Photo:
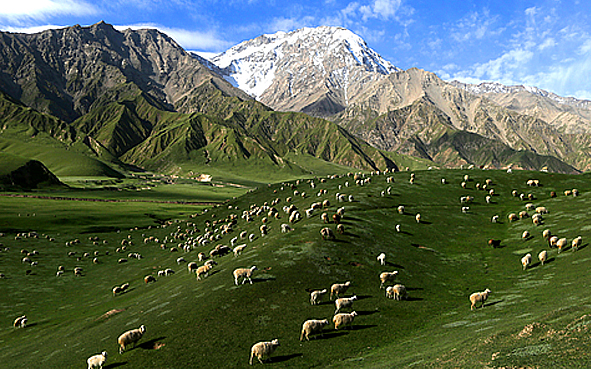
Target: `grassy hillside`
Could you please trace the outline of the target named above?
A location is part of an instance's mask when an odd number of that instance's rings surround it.
[[[16,214],[32,204],[14,202],[4,213],[1,224],[14,224],[0,241],[11,250],[0,251],[1,293],[0,357],[3,367],[75,368],[84,366],[86,358],[105,349],[109,354],[106,368],[195,367],[204,364],[230,368],[248,367],[249,348],[256,342],[278,338],[281,343],[270,363],[270,367],[360,367],[367,368],[418,367],[454,368],[461,367],[588,367],[589,295],[583,287],[590,282],[588,275],[591,229],[586,223],[591,190],[588,175],[567,175],[522,171],[434,170],[416,172],[416,184],[409,184],[409,172],[394,173],[395,184],[386,184],[386,175],[371,176],[371,183],[358,187],[351,176],[315,182],[314,190],[307,181],[268,185],[204,212],[193,206],[178,206],[141,211],[142,203],[132,213],[99,205],[74,212],[57,212],[56,203],[37,203],[45,221]],[[357,295],[353,308],[359,313],[349,331],[326,327],[324,337],[305,342],[298,341],[304,319],[331,319],[335,307],[326,297],[318,307],[309,305],[309,291],[349,280],[353,283],[346,296]],[[198,252],[208,252],[218,244],[228,245],[243,229],[257,237],[248,244],[242,255],[216,257],[218,264],[206,279],[198,281],[177,258],[196,261]],[[310,219],[303,212],[311,203],[325,199],[332,203],[325,211],[330,214],[343,205],[345,234],[337,234],[335,240],[322,240],[319,231],[324,225],[317,210]],[[510,195],[513,190],[534,196],[533,204],[545,206],[544,225],[535,227],[530,218],[509,222],[506,215],[524,210],[526,202]],[[399,270],[397,282],[406,285],[410,297],[403,301],[388,300],[379,286],[379,272]],[[253,215],[250,223],[241,218],[242,212],[278,198],[280,219],[268,219],[269,235],[262,237],[259,231],[263,215]],[[550,250],[540,234],[546,228],[570,241],[581,234],[583,245],[578,252]],[[148,330],[136,348],[117,354],[116,336],[143,323]],[[282,208],[290,196],[304,217],[286,234],[281,234],[280,225],[289,221]],[[170,251],[204,234],[207,228],[220,238],[187,253]],[[234,286],[231,273],[234,268],[257,265],[252,284]],[[482,310],[470,311],[469,294],[489,288],[493,291]],[[111,213],[113,231],[74,226],[74,221],[85,222],[99,216],[100,224],[107,225]],[[216,220],[225,225],[231,213],[239,216],[231,234],[222,236],[218,225],[206,225]],[[21,263],[21,249],[39,251],[37,267]],[[485,192],[475,187],[490,177],[495,193],[490,204],[485,203]],[[15,238],[15,232],[36,230],[56,239]],[[18,330],[11,326],[13,319],[26,313],[31,326]],[[113,296],[110,289],[129,281],[131,287],[125,294]],[[524,271],[519,261],[529,251],[535,258],[530,268]],[[474,196],[466,214],[461,211],[460,196]],[[536,255],[547,248],[550,258],[544,267],[538,264]],[[354,202],[336,202],[336,192],[354,196]],[[122,254],[115,252],[124,238],[133,241]],[[387,266],[380,266],[375,258],[381,252],[387,253]],[[158,278],[157,271],[172,267],[176,274]],[[564,189],[578,188],[579,197],[564,196]],[[492,249],[486,242],[492,238],[501,240],[501,247]],[[540,179],[541,187],[527,187],[527,179]],[[84,269],[83,277],[75,277],[71,271],[78,265]],[[98,251],[98,264],[82,254]],[[157,282],[145,285],[143,276],[156,275]],[[64,265],[67,273],[56,278],[57,265]],[[459,186],[465,174],[470,175],[466,190]],[[65,247],[65,242],[78,238],[81,244]],[[141,253],[140,261],[126,256],[129,252]],[[533,235],[525,241],[520,237],[525,229]],[[493,215],[500,215],[499,223],[489,221]],[[159,241],[144,243],[144,239],[153,236]],[[404,215],[397,212],[398,205],[405,205]],[[161,224],[175,214],[177,221]],[[415,213],[422,214],[421,223],[415,222]],[[306,193],[305,197],[293,195],[295,190]],[[116,261],[124,256],[129,262],[120,264]],[[324,196],[316,196],[320,189],[328,191]],[[557,191],[558,197],[550,198],[550,191]]]

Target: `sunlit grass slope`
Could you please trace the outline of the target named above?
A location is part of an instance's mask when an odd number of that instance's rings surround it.
[[[13,208],[2,220],[0,230],[6,233],[0,242],[11,250],[0,252],[0,271],[7,277],[0,280],[0,361],[5,368],[84,368],[86,358],[107,349],[109,355],[106,368],[248,367],[249,349],[255,342],[277,338],[282,342],[267,367],[352,367],[375,368],[410,367],[462,368],[501,367],[588,367],[589,295],[585,287],[591,282],[588,213],[591,187],[588,176],[515,171],[435,170],[416,172],[415,184],[409,184],[410,172],[365,177],[372,180],[363,186],[356,185],[353,176],[314,181],[315,189],[306,181],[267,185],[202,213],[200,208],[188,206],[150,210],[155,219],[150,222],[139,208],[131,211],[102,208],[78,209],[63,217],[64,230],[47,218],[53,205],[45,210],[43,223],[31,216],[18,219]],[[326,327],[324,336],[307,342],[299,342],[301,324],[307,319],[332,319],[335,305],[326,298],[321,305],[310,306],[308,290],[329,288],[332,283],[352,281],[347,296],[358,295],[352,307],[359,313],[349,331]],[[217,257],[218,264],[206,279],[198,281],[177,258],[197,262],[197,252],[209,253],[217,244],[227,245],[243,231],[256,235],[255,241],[237,240],[248,245],[242,255]],[[406,285],[409,299],[396,302],[385,297],[378,278],[380,272],[399,270],[397,282]],[[325,225],[319,215],[324,211],[331,215],[343,205],[345,234],[336,234],[336,240],[322,240],[319,232]],[[262,237],[259,230],[266,212],[253,216],[251,223],[242,218],[242,212],[278,198],[279,219],[268,218],[269,235]],[[584,244],[578,251],[550,249],[541,234],[545,228],[569,240],[582,235]],[[143,323],[148,329],[137,347],[118,355],[116,336]],[[524,210],[527,202],[549,209],[542,226],[534,226],[530,217],[510,223],[506,215]],[[282,209],[289,196],[304,218],[291,226],[295,230],[282,235],[280,228],[289,218]],[[78,233],[72,221],[97,218],[102,226],[110,223],[98,213],[113,214],[112,231],[82,227]],[[252,284],[233,285],[232,269],[257,265]],[[206,232],[206,228],[220,238],[186,253],[178,248]],[[468,295],[488,288],[493,291],[483,308],[471,312]],[[226,224],[230,215],[237,214],[237,223],[227,236],[205,221]],[[15,239],[16,232],[43,229],[55,242],[42,237]],[[312,203],[327,199],[332,204],[307,219],[304,212]],[[21,249],[40,251],[31,259],[40,263],[34,267],[21,263]],[[485,201],[486,192],[475,187],[490,178],[495,193],[490,204]],[[13,319],[26,313],[31,325],[24,329],[12,328]],[[110,289],[129,281],[131,287],[126,293],[114,297]],[[519,259],[528,252],[535,256],[531,267],[524,271]],[[537,253],[546,248],[550,258],[544,267],[537,262]],[[523,201],[511,194],[512,190],[534,196],[532,201]],[[337,202],[336,192],[353,196],[352,202]],[[387,266],[380,266],[375,258],[381,252],[387,253]],[[177,273],[159,278],[156,272],[170,267]],[[123,253],[115,252],[124,239],[133,241]],[[486,244],[490,238],[501,240],[501,247],[494,249]],[[531,178],[539,179],[541,187],[528,187],[525,182]],[[580,196],[565,196],[563,190],[577,188]],[[142,281],[145,275],[154,275],[157,281],[148,285]],[[71,270],[80,265],[85,275],[76,278]],[[460,204],[460,196],[474,196],[471,204]],[[57,265],[64,265],[67,273],[56,278]],[[159,225],[177,211],[177,221]],[[520,236],[527,229],[533,236],[525,241]],[[465,190],[460,184],[466,174],[470,177]],[[67,247],[64,243],[78,238],[80,243]],[[138,260],[127,256],[133,251],[143,256]],[[33,203],[13,204],[29,210]],[[403,215],[397,212],[398,205],[406,206]],[[499,223],[490,222],[493,215],[499,215]],[[128,225],[138,216],[137,228]],[[395,183],[386,183],[387,176],[393,176]],[[91,263],[97,250],[98,264]],[[145,243],[150,236],[159,239]],[[414,219],[420,212],[421,223]]]

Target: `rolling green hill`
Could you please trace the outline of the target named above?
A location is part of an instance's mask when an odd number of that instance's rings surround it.
[[[133,218],[114,217],[111,224],[121,231],[78,233],[70,221],[85,222],[100,214],[116,211],[109,203],[87,203],[84,212],[60,213],[58,222],[53,220],[55,203],[40,204],[38,215],[25,217],[8,199],[0,198],[4,211],[0,216],[0,224],[16,224],[10,230],[1,225],[3,248],[0,252],[1,292],[0,359],[4,367],[76,368],[85,365],[86,358],[107,349],[107,367],[145,368],[152,367],[180,368],[207,365],[228,368],[248,367],[249,349],[255,342],[277,338],[282,342],[268,365],[272,367],[349,367],[372,368],[411,367],[455,368],[486,367],[588,367],[589,323],[588,276],[591,228],[587,226],[590,184],[588,176],[520,171],[430,170],[416,172],[415,184],[409,184],[409,172],[373,176],[364,186],[355,185],[355,178],[314,179],[315,189],[306,180],[265,186],[213,208],[187,206],[166,210],[167,217],[138,219],[137,228],[129,225]],[[348,296],[358,296],[352,307],[358,314],[350,330],[325,329],[325,335],[304,343],[299,341],[301,323],[307,319],[331,319],[335,308],[326,296],[320,305],[310,306],[308,291],[351,280]],[[241,255],[216,257],[217,264],[208,277],[198,281],[177,258],[197,262],[197,252],[209,253],[217,244],[229,245],[233,237],[248,245]],[[526,202],[512,195],[512,191],[532,195],[531,204],[548,208],[541,226],[534,226],[530,217],[509,223],[507,215],[525,210]],[[407,286],[408,299],[401,301],[386,299],[378,278],[381,271],[400,271],[396,281]],[[319,217],[324,210],[330,215],[343,205],[345,234],[336,234],[336,240],[322,240],[319,230],[327,225]],[[138,345],[122,354],[117,354],[117,335],[144,323],[148,330]],[[580,234],[584,242],[578,251],[550,249],[541,232],[545,229],[570,241]],[[267,210],[256,216],[257,208],[278,198],[279,219],[267,218],[268,235],[262,237],[259,230]],[[291,225],[293,232],[281,233],[281,224],[289,222],[283,209],[289,196],[304,218]],[[252,284],[233,285],[232,269],[257,265]],[[471,312],[468,295],[489,288],[492,292],[484,307]],[[215,239],[202,247],[197,241],[191,252],[170,250],[191,243],[209,231]],[[314,202],[326,199],[332,204],[307,218],[303,211]],[[486,192],[475,188],[490,178],[495,192],[490,204],[485,201]],[[12,328],[12,320],[26,313],[30,324],[24,329]],[[30,257],[38,266],[23,264],[21,249],[39,251]],[[132,287],[125,293],[114,297],[110,289],[127,281]],[[154,213],[154,204],[136,204],[135,213]],[[237,219],[230,233],[223,235],[219,227],[229,222],[232,213]],[[534,259],[527,271],[522,269],[520,258],[530,252]],[[14,237],[17,232],[37,230],[40,238]],[[537,253],[544,249],[550,254],[544,267],[537,260]],[[252,242],[239,239],[241,230],[257,235]],[[381,252],[387,253],[386,266],[380,266],[375,258]],[[353,201],[337,202],[336,193],[354,196]],[[158,278],[157,271],[172,268],[176,274]],[[116,252],[124,239],[133,242],[121,253]],[[83,276],[75,277],[71,270],[78,265],[84,269]],[[578,197],[563,195],[564,190],[578,188]],[[540,187],[527,187],[527,179],[539,179]],[[460,204],[460,196],[474,196],[471,204]],[[154,275],[158,281],[148,284],[142,281],[145,275]],[[249,223],[241,216],[245,210],[254,210]],[[487,243],[490,238],[500,240],[500,247],[492,248]],[[65,274],[56,278],[57,265],[65,265]],[[130,258],[127,253],[141,253],[142,259]],[[406,206],[403,215],[396,211],[399,205]],[[469,175],[465,190],[459,185]],[[493,215],[500,215],[497,223],[490,222]],[[422,214],[420,223],[415,222],[416,213]],[[532,235],[522,240],[525,229]],[[80,244],[65,245],[76,238]],[[97,263],[91,261],[98,250]],[[394,183],[385,182],[392,175]]]

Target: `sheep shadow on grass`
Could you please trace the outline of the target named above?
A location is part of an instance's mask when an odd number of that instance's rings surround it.
[[[165,336],[161,336],[142,343],[136,346],[146,350],[153,350],[157,349],[162,346],[158,345],[159,342],[160,341],[166,338]]]
[[[354,331],[368,329],[377,327],[377,325],[373,324],[368,324],[366,325],[353,325],[349,327],[351,331],[352,330]]]
[[[425,299],[418,297],[407,296],[405,299],[405,301],[413,302],[414,301],[421,301]]]
[[[108,364],[102,367],[105,369],[107,369],[116,368],[120,366],[123,366],[128,364],[128,362],[120,362],[116,363]]]
[[[588,246],[589,244],[590,243],[585,243],[578,247],[578,250],[580,250]]]
[[[303,356],[303,353],[293,353],[295,354],[277,356],[273,356],[264,362],[269,363],[275,363],[284,362],[294,358],[301,357]]]
[[[314,339],[318,339],[322,340],[334,338],[344,335],[347,333],[341,330],[333,330],[335,329],[332,330],[323,332],[323,333],[324,334],[315,336]]]
[[[365,316],[372,315],[379,312],[380,311],[374,310],[372,311],[356,311],[358,316]]]
[[[499,299],[501,300],[497,300],[492,302],[482,304],[481,308],[484,308],[485,306],[489,307],[487,306],[493,306],[500,303],[504,302],[504,300],[503,299]]]
[[[402,266],[392,262],[386,261],[386,265],[389,266],[399,269],[404,269],[404,266]]]

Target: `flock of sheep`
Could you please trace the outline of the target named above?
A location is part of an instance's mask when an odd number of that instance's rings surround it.
[[[267,237],[274,229],[270,224],[270,219],[280,219],[282,210],[289,222],[282,223],[280,229],[282,233],[297,231],[297,223],[303,219],[302,214],[295,204],[295,198],[307,198],[306,193],[294,189],[301,184],[299,180],[293,184],[284,183],[274,194],[289,189],[293,189],[293,195],[286,198],[277,197],[273,200],[260,206],[254,204],[242,211],[236,207],[228,206],[234,212],[223,219],[215,219],[215,214],[205,222],[204,232],[197,231],[196,224],[188,222],[184,231],[180,224],[162,239],[144,235],[143,244],[153,243],[166,252],[181,252],[190,253],[195,249],[217,243],[229,237],[229,246],[219,243],[208,252],[198,252],[196,261],[187,262],[184,257],[176,257],[177,266],[186,263],[189,274],[195,273],[197,281],[203,281],[226,254],[233,254],[236,259],[248,248],[246,241],[251,242],[259,238]],[[318,185],[311,179],[308,183],[312,192],[308,197],[315,196],[319,198],[302,211],[308,219],[320,212],[319,220],[323,223],[319,233],[323,240],[335,240],[337,234],[346,234],[342,221],[345,217],[345,204],[356,201],[352,195],[338,192],[334,194],[334,201],[340,205],[333,213],[328,213],[331,206],[327,189],[317,189]],[[350,327],[358,313],[352,309],[353,302],[358,299],[356,295],[344,297],[352,282],[348,281],[344,283],[335,283],[330,286],[330,298],[336,304],[332,319],[335,331],[343,327]],[[396,300],[403,300],[407,298],[406,286],[395,282],[399,271],[385,271],[379,274],[380,289],[385,289],[385,297]],[[507,215],[511,223],[531,217],[534,227],[544,224],[544,216],[550,212],[544,207],[527,203],[524,210]],[[256,343],[251,347],[249,364],[253,365],[254,356],[262,363],[271,356],[279,345],[278,339]],[[302,325],[299,341],[308,340],[315,335],[322,334],[323,328],[329,324],[329,319],[308,319]],[[135,345],[147,330],[143,325],[136,329],[128,331],[118,337],[119,353],[123,353],[129,345]],[[235,285],[253,283],[252,277],[258,266],[253,266],[234,269],[231,276]],[[550,248],[555,247],[560,253],[566,246],[567,238],[561,238],[546,229],[541,233]],[[488,205],[493,196],[499,196],[492,187],[494,182],[489,178],[481,184],[477,183],[474,189],[485,191],[485,200]],[[482,292],[475,292],[469,296],[472,311],[479,304],[483,307],[491,291],[487,288]],[[87,359],[88,368],[103,368],[108,354],[104,351]],[[373,175],[388,174],[378,172],[368,176],[350,173],[351,183],[357,186],[370,185]],[[158,277],[168,277],[175,273],[172,268],[166,268],[142,278],[146,284],[156,282]],[[310,305],[318,305],[328,289],[310,291]],[[467,195],[460,198],[462,212],[467,213],[475,197]],[[68,257],[76,257],[78,261],[94,256],[93,263],[99,263],[99,253],[78,255],[72,250]],[[134,244],[130,234],[114,252],[123,253]],[[130,285],[125,283],[112,288],[112,295],[117,296],[126,292]],[[258,227],[259,235],[239,229],[249,224],[261,223]],[[380,192],[380,196],[391,194],[394,178],[386,176],[387,189]],[[28,322],[25,315],[14,320],[14,326],[24,328]],[[531,264],[532,257],[529,253],[520,260],[525,271]],[[139,253],[129,253],[126,258],[119,258],[117,262],[122,263],[130,259],[142,259]],[[571,248],[575,251],[582,245],[582,236],[572,239]],[[548,259],[548,250],[543,250],[537,255],[542,266]],[[512,195],[523,200],[534,200],[533,196],[513,191]],[[376,259],[380,266],[386,266],[386,253],[380,253]],[[33,265],[30,258],[36,254],[23,250],[26,255],[21,262]],[[468,189],[471,179],[468,174],[460,184],[463,189]],[[74,276],[83,276],[83,269],[77,266],[74,270]],[[575,188],[564,195],[576,197],[580,193]],[[339,187],[339,191],[346,191],[351,184],[347,181]],[[489,244],[496,248],[500,245],[500,240],[489,240]],[[529,180],[527,186],[539,186],[539,180]],[[521,237],[526,240],[533,236],[526,230]],[[78,244],[80,240],[67,241],[66,247]],[[405,207],[401,204],[396,210],[401,214],[405,214]],[[418,213],[414,217],[417,223],[421,224],[422,214]],[[408,183],[416,184],[416,177],[413,172]],[[64,272],[63,266],[59,266],[56,276],[61,276]],[[93,238],[93,245],[107,244]],[[491,221],[498,222],[499,216],[495,215]],[[36,236],[19,234],[18,238]],[[400,225],[396,224],[395,229],[400,233]],[[164,226],[174,226],[173,221]],[[320,183],[326,183],[327,179],[321,179]],[[442,178],[441,183],[445,185],[447,181]],[[535,211],[530,217],[529,211]],[[380,176],[373,180],[380,181]],[[345,309],[351,312],[341,312]]]

